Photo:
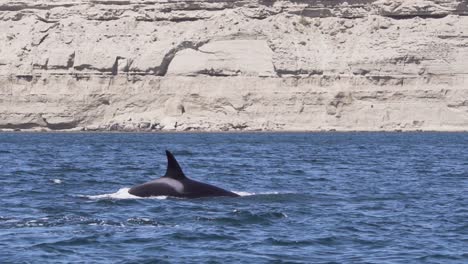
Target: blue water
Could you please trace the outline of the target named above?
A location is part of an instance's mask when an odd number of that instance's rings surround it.
[[[468,133],[315,133],[311,134],[0,134],[0,263],[43,263],[47,262],[114,263],[468,263]],[[164,173],[166,164],[164,149],[172,150],[187,175],[194,179],[210,183],[241,194],[240,198],[209,198],[192,200],[161,197],[157,199],[134,199],[126,192],[126,188],[156,178]]]

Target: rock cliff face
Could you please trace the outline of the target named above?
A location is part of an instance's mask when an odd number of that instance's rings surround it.
[[[347,0],[292,0],[286,1],[264,0],[88,0],[0,1],[0,129],[45,130],[231,131],[245,130],[302,131],[327,130],[434,130],[453,131],[468,130],[468,1],[454,0]]]

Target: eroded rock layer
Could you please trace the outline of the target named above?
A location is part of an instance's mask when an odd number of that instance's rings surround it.
[[[205,0],[57,0],[52,1],[0,1],[0,129],[43,130],[206,131],[270,130],[274,131],[359,130],[424,130],[457,131],[468,130],[468,1],[444,0],[429,1],[423,0],[328,0],[316,1],[294,0],[286,1],[264,0]]]

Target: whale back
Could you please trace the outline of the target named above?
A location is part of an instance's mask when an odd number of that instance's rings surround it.
[[[188,198],[215,197],[213,196],[226,196],[237,197],[239,195],[215,186],[190,179],[186,177],[179,164],[171,152],[166,149],[167,163],[167,167],[165,175],[155,180],[132,187],[129,191],[130,194],[141,197],[160,196],[168,196]]]

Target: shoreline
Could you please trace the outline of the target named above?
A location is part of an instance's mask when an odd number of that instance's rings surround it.
[[[391,133],[389,134],[405,133],[468,133],[468,130],[405,130],[398,129],[394,130],[304,130],[300,131],[296,130],[289,130],[275,131],[271,130],[255,131],[184,131],[104,131],[106,130],[98,131],[72,131],[62,130],[40,131],[31,130],[9,131],[4,131],[0,130],[0,134],[332,134],[332,133],[336,134],[369,133]]]

